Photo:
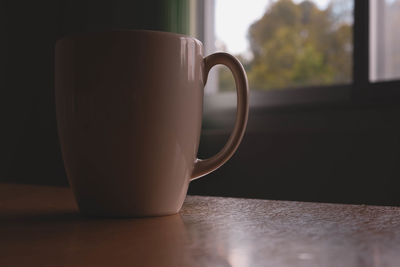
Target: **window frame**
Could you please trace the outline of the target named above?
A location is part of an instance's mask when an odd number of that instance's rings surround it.
[[[369,58],[370,54],[369,51],[369,0],[354,0],[354,8],[353,13],[354,17],[353,32],[353,79],[351,83],[325,86],[315,86],[299,88],[291,88],[266,91],[256,93],[257,97],[255,101],[259,102],[254,107],[251,101],[251,109],[259,107],[268,108],[272,107],[299,106],[343,105],[347,106],[352,105],[352,106],[378,104],[396,103],[400,102],[400,80],[383,81],[373,82],[369,81]],[[198,18],[198,36],[203,42],[208,33],[204,25],[206,13],[205,10],[209,10],[209,5],[213,4],[214,0],[205,0],[200,4],[199,9],[201,14]],[[235,93],[219,93],[227,96]]]
[[[370,42],[369,36],[370,30],[369,31],[370,23],[370,0],[355,0],[354,11],[354,20],[353,41],[354,45],[353,52],[353,77],[352,96],[355,101],[371,102],[375,103],[398,102],[400,95],[400,79],[398,80],[370,82],[369,78],[370,50],[369,52]]]

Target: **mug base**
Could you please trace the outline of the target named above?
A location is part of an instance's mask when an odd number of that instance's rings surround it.
[[[178,213],[179,213],[180,209],[176,210],[169,211],[149,212],[140,212],[134,211],[130,212],[106,211],[102,211],[94,209],[79,207],[79,210],[80,214],[86,217],[101,218],[137,218],[158,217],[174,215]]]

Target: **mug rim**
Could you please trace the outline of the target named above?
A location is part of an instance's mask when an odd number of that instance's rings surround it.
[[[188,35],[178,33],[163,31],[152,30],[136,29],[112,29],[110,30],[99,31],[85,32],[77,32],[68,34],[63,36],[58,39],[57,40],[55,44],[56,46],[60,43],[65,40],[71,39],[82,38],[87,38],[92,37],[98,35],[116,33],[121,33],[125,32],[138,33],[150,34],[163,35],[166,37],[171,37],[179,38],[192,39],[194,40],[202,46],[204,46],[202,42],[196,38]]]

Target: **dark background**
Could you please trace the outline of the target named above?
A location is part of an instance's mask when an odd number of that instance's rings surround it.
[[[333,103],[286,104],[271,106],[254,105],[251,110],[248,129],[241,146],[231,160],[214,173],[191,183],[189,193],[193,194],[312,201],[400,205],[399,171],[400,145],[399,125],[400,107],[395,101],[376,103],[361,103],[349,98]],[[152,8],[142,5],[140,1],[69,1],[0,1],[0,84],[2,104],[2,133],[0,181],[6,182],[61,185],[67,185],[57,134],[54,101],[54,42],[66,34],[115,28],[146,28],[146,20],[152,19],[153,29],[163,28],[157,21],[157,12],[150,16]],[[233,122],[235,109],[229,107],[221,109],[205,109],[205,115],[199,157],[210,157],[221,148],[229,135]],[[213,103],[212,96],[206,98],[206,103]],[[252,101],[258,98],[256,93],[252,95]]]

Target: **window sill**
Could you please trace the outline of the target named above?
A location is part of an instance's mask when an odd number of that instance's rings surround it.
[[[394,126],[398,119],[400,98],[392,94],[379,98],[357,98],[351,97],[352,85],[343,86],[280,90],[263,92],[259,91],[252,91],[250,95],[250,111],[247,132],[266,132],[320,131],[340,131],[366,130],[371,128],[380,129]],[[236,105],[236,95],[233,91],[211,95],[206,95],[204,106],[203,134],[229,134],[235,121]],[[383,89],[375,85],[370,87],[384,96],[384,92],[388,93],[387,88]]]

